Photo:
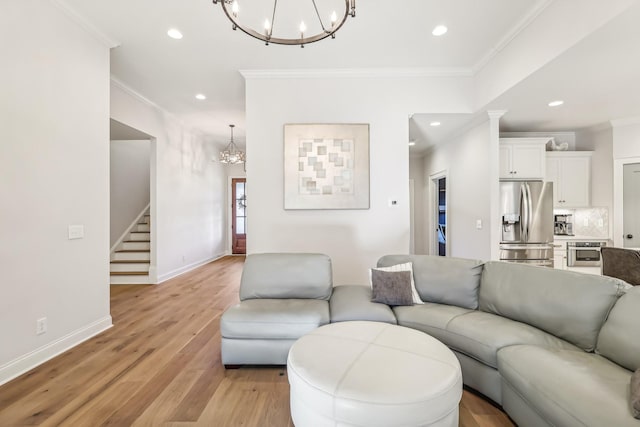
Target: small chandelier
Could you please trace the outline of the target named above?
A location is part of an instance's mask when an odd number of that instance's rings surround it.
[[[229,126],[231,130],[231,138],[229,143],[224,150],[219,153],[219,161],[224,164],[238,164],[245,163],[246,157],[246,153],[238,149],[238,148],[234,142],[233,137],[233,130],[235,126],[234,124],[230,124]]]
[[[321,30],[316,34],[306,34],[307,27],[303,20],[298,27],[299,33],[299,37],[292,38],[282,37],[273,37],[273,28],[276,16],[276,9],[278,0],[273,0],[273,9],[271,19],[265,18],[263,31],[258,31],[240,23],[239,17],[240,7],[237,0],[212,0],[214,5],[220,3],[224,11],[228,18],[232,23],[232,29],[235,30],[239,29],[245,33],[257,39],[264,41],[267,46],[271,43],[287,45],[300,45],[302,48],[306,44],[318,41],[328,37],[335,38],[335,34],[344,24],[348,16],[355,17],[355,0],[345,0],[345,9],[339,21],[337,13],[334,10],[329,17],[329,22],[326,26],[321,17],[316,4],[316,0],[310,0],[315,11]]]

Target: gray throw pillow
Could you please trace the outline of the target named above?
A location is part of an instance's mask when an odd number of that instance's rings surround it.
[[[631,377],[630,388],[630,402],[634,418],[640,419],[640,368],[633,373]]]
[[[392,306],[413,305],[411,282],[411,272],[407,271],[390,272],[373,269],[371,270],[372,286],[372,302],[383,303]]]

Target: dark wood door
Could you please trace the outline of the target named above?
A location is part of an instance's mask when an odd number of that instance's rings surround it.
[[[246,238],[247,216],[246,183],[246,179],[242,178],[234,178],[232,181],[232,254],[246,254]]]

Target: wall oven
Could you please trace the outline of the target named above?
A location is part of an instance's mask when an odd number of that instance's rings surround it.
[[[567,267],[580,267],[601,266],[601,255],[600,251],[601,247],[606,246],[606,242],[567,242]]]

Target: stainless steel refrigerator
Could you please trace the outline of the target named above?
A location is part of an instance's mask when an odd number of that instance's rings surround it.
[[[500,185],[501,199],[501,206],[502,234],[500,248],[500,260],[553,267],[553,247],[554,229],[553,206],[553,183],[538,181],[502,181]]]

